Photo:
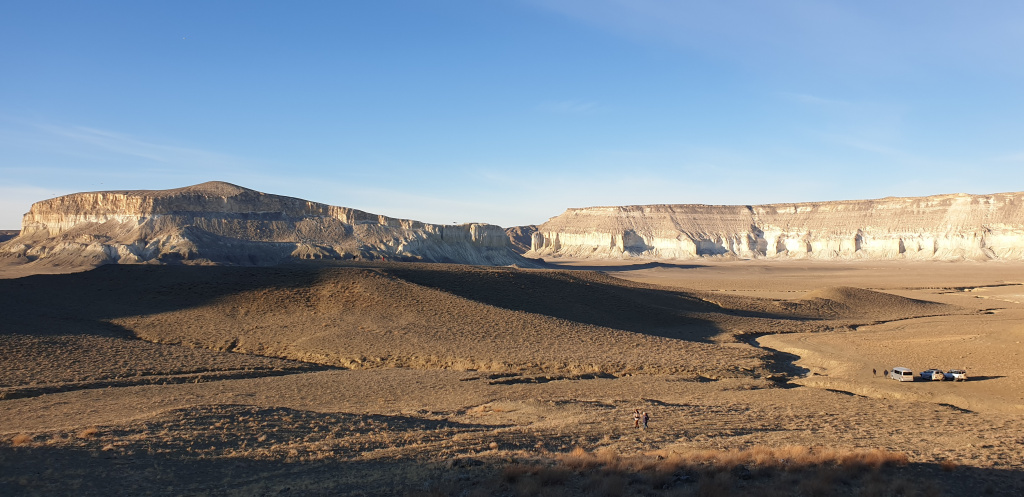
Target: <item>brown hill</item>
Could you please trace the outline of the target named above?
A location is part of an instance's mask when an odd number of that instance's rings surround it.
[[[672,373],[691,378],[743,375],[763,368],[766,351],[734,343],[741,334],[826,330],[856,324],[857,313],[837,313],[832,306],[789,302],[668,289],[623,281],[590,271],[559,271],[401,263],[318,262],[267,267],[218,267],[111,265],[81,273],[0,280],[0,295],[9,310],[4,323],[4,347],[24,348],[32,344],[59,340],[63,347],[100,347],[87,355],[101,357],[131,338],[223,352],[237,352],[349,368],[401,367],[472,370],[524,374],[601,374]],[[950,306],[925,304],[891,307],[889,316],[895,319],[927,314],[964,312]],[[854,309],[871,299],[837,301]]]
[[[834,286],[821,288],[807,293],[801,299],[801,303],[822,313],[851,318],[871,316],[878,320],[890,320],[909,315],[920,316],[948,314],[950,306],[941,304],[903,297],[886,293],[846,286]]]

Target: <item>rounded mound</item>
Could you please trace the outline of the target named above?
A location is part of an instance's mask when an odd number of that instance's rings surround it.
[[[886,293],[854,287],[842,286],[820,288],[807,293],[800,300],[804,301],[825,300],[829,301],[833,304],[833,308],[840,307],[852,313],[869,313],[882,315],[897,314],[932,314],[949,308],[949,305],[903,297]]]
[[[228,197],[237,195],[251,190],[230,183],[218,181],[212,181],[186,187],[170,190],[167,192],[184,193],[197,193],[212,196],[217,196]]]

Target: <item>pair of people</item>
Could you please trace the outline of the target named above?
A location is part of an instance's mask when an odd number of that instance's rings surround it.
[[[641,428],[646,430],[648,428],[649,416],[645,411],[641,412],[638,408],[634,410],[633,416],[634,420],[634,425],[637,429]]]

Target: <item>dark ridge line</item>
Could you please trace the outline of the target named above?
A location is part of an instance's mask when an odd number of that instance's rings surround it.
[[[851,324],[845,325],[853,331],[857,331],[859,327],[870,326],[874,326],[891,323],[916,319],[939,317],[956,316],[978,314],[976,315],[985,314],[984,310],[980,310],[963,313],[956,313],[940,314],[916,316],[886,320],[857,324]]]
[[[903,290],[936,290],[948,292],[965,292],[969,290],[991,288],[996,288],[1018,286],[1024,286],[1024,283],[1004,283],[1000,284],[981,285],[973,286],[958,286],[936,287],[904,287]]]
[[[937,405],[941,406],[946,407],[957,412],[965,414],[976,414],[975,411],[964,408],[948,403],[940,403]]]
[[[24,387],[11,387],[0,389],[0,400],[6,400],[37,397],[48,394],[101,388],[138,386],[143,385],[197,383],[203,382],[281,376],[330,370],[340,368],[318,365],[309,365],[290,369],[262,370],[239,370],[217,371],[171,375],[153,375],[130,378],[76,382],[48,385]]]
[[[826,388],[825,390],[830,392],[848,396],[862,398],[868,398],[867,396],[840,389]]]
[[[490,385],[506,385],[526,383],[547,383],[553,381],[578,380],[605,379],[613,379],[618,377],[610,373],[599,372],[597,373],[590,373],[571,375],[551,375],[529,376],[524,377],[520,376],[516,376],[503,379],[495,379],[487,382]]]

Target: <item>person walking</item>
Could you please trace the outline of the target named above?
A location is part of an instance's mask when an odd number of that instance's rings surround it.
[[[641,415],[641,419],[642,427],[645,431],[648,427],[649,417],[648,412],[647,414],[645,410]]]
[[[635,428],[638,429],[640,428],[640,424],[641,416],[640,409],[636,408],[633,413],[634,425]]]

